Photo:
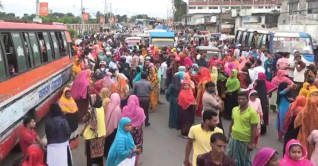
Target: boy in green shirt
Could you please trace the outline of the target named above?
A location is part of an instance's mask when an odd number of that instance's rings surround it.
[[[229,137],[230,139],[228,147],[228,156],[232,158],[238,166],[251,166],[252,162],[251,161],[251,151],[253,151],[253,142],[256,136],[257,125],[259,120],[257,112],[252,108],[248,106],[248,96],[245,91],[238,94],[238,100],[239,106],[233,108],[232,113],[232,120],[229,131]]]

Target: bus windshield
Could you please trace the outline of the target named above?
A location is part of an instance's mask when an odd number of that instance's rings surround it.
[[[154,41],[153,44],[154,46],[160,48],[161,47],[168,46],[173,47],[174,46],[174,42],[172,41]]]
[[[297,51],[303,54],[313,54],[313,50],[310,38],[306,38],[290,37],[274,37],[273,40],[273,51],[276,52],[282,51],[283,52],[288,52],[292,53],[295,51]]]

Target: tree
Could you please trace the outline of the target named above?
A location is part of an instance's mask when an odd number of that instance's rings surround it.
[[[0,8],[3,9],[4,9],[2,2],[0,0]]]
[[[181,21],[182,16],[186,14],[187,12],[187,3],[186,3],[182,0],[174,0],[174,6],[176,10],[174,14],[174,21]]]
[[[68,29],[72,39],[76,38],[77,34],[76,30],[75,30],[71,28]]]
[[[82,16],[76,16],[72,13],[62,13],[50,11],[48,15],[49,16],[40,16],[42,19],[42,23],[58,22],[66,24],[80,24],[82,20]],[[20,18],[15,15],[15,13],[11,13],[1,12],[0,10],[0,19],[7,20],[20,20],[25,21],[32,22],[33,20],[36,16],[36,14],[25,14]],[[115,15],[113,13],[106,13],[106,15],[105,15],[99,11],[95,13],[97,14],[90,13],[89,16],[89,20],[85,22],[89,24],[99,24],[100,22],[100,17],[104,17],[105,19],[105,23],[109,23],[109,19]],[[126,22],[128,19],[127,15],[116,15],[116,17],[118,20],[118,22]],[[1,0],[0,1],[0,9],[1,7]],[[139,15],[140,19],[143,16]],[[92,15],[96,17],[97,18],[93,18]]]

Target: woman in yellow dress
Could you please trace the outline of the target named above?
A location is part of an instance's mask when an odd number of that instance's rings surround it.
[[[63,93],[61,97],[58,102],[59,105],[67,120],[69,124],[70,130],[71,128],[72,133],[70,137],[70,148],[73,149],[77,147],[79,143],[78,132],[78,108],[76,103],[72,97],[71,94],[71,89],[67,87],[65,89],[64,87]]]
[[[108,105],[110,102],[110,92],[108,88],[102,88],[99,94],[100,94],[100,95],[102,99],[102,103],[104,108],[106,109]]]
[[[151,105],[151,110],[154,111],[155,111],[159,100],[159,86],[158,69],[154,66],[150,68],[150,70],[149,77],[148,77],[150,82],[152,85],[153,89],[150,95]]]
[[[77,76],[81,71],[82,70],[80,66],[81,62],[81,59],[77,58],[75,58],[72,68],[72,77],[74,81]]]

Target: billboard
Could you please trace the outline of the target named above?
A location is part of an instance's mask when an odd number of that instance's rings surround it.
[[[42,16],[48,16],[48,3],[46,2],[41,2],[40,4],[40,8],[39,15]]]
[[[90,18],[89,17],[88,15],[90,14],[86,13],[83,13],[83,20],[86,21]]]
[[[105,22],[105,18],[104,17],[100,17],[100,23],[104,23]]]

